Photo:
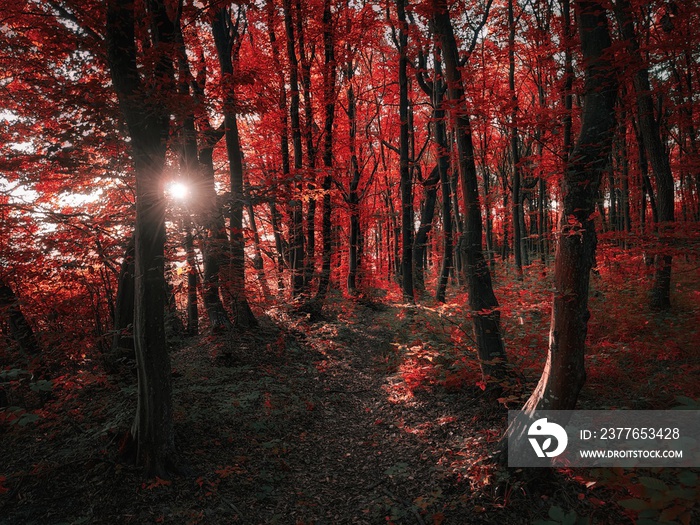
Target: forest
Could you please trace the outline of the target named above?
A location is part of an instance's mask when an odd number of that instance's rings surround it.
[[[507,464],[508,410],[700,410],[700,3],[684,0],[0,0],[0,524],[458,524],[700,524],[700,468],[512,468]]]

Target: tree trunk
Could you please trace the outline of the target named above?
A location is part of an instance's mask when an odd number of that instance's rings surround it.
[[[134,310],[134,277],[135,237],[133,234],[128,241],[123,260],[121,265],[118,283],[115,313],[114,324],[114,335],[112,345],[112,351],[116,354],[126,350],[133,356],[134,346],[133,332]]]
[[[414,303],[412,248],[413,244],[413,196],[411,174],[409,163],[409,118],[408,79],[407,75],[408,61],[407,51],[408,33],[405,10],[405,0],[396,0],[399,26],[399,93],[400,135],[400,177],[402,218],[401,227],[402,248],[401,253],[401,280],[404,302]]]
[[[310,177],[315,177],[316,149],[313,139],[313,106],[311,96],[311,63],[306,51],[304,28],[304,17],[301,0],[296,0],[295,4],[296,10],[296,30],[301,66],[301,82],[303,90],[304,108],[304,138],[307,154],[307,166]],[[307,227],[305,256],[306,260],[304,272],[304,290],[307,294],[316,269],[315,248],[315,232],[316,198],[312,195],[315,188],[315,181],[310,179],[308,186],[309,193],[306,223]]]
[[[463,242],[467,282],[469,294],[469,304],[474,321],[474,329],[483,376],[486,383],[492,382],[496,384],[508,378],[507,359],[500,331],[500,309],[493,290],[490,272],[482,250],[482,220],[470,119],[463,108],[465,102],[462,74],[459,63],[458,50],[446,1],[442,0],[433,0],[432,24],[435,37],[442,48],[449,99],[452,103],[451,116],[457,144],[459,172],[461,179],[466,218]]]
[[[165,5],[157,0],[150,1],[153,43],[142,43],[141,47],[148,46],[155,63],[152,79],[142,79],[137,68],[137,55],[134,4],[110,0],[107,9],[106,31],[107,53],[112,80],[131,137],[132,155],[136,177],[135,276],[134,338],[138,373],[138,398],[136,414],[127,445],[135,445],[136,461],[145,467],[148,474],[166,477],[174,467],[175,453],[171,385],[171,370],[165,333],[164,254],[165,232],[165,210],[163,169],[169,132],[170,112],[166,105],[173,93],[173,63],[167,52],[174,42],[173,22],[168,16]]]
[[[253,263],[264,299],[268,302],[272,297],[268,284],[264,269],[264,262],[262,254],[260,239],[260,235],[258,231],[254,207],[248,186],[244,184],[244,194],[250,227],[253,233],[254,262]]]
[[[327,293],[330,281],[332,245],[332,213],[330,192],[333,178],[333,128],[335,108],[335,96],[336,66],[334,48],[334,32],[332,24],[330,0],[324,0],[323,15],[324,69],[323,73],[325,113],[324,128],[324,141],[323,160],[325,171],[322,188],[323,189],[322,212],[322,269],[316,296],[318,300],[323,300]]]
[[[518,125],[518,101],[515,89],[515,26],[513,8],[514,0],[508,0],[508,19],[509,33],[508,46],[509,68],[509,88],[511,99],[511,123],[510,144],[513,180],[512,187],[512,204],[513,242],[516,271],[518,280],[523,280],[523,236],[522,225],[524,221],[523,200],[521,193],[521,174],[519,150]]]
[[[233,47],[235,43],[237,25],[232,22],[228,9],[219,9],[211,23],[222,75],[222,91],[224,95],[223,107],[226,145],[229,162],[231,197],[230,220],[231,262],[231,285],[233,320],[235,327],[245,330],[258,325],[247,300],[245,278],[245,243],[243,233],[243,210],[245,202],[243,191],[243,160],[235,108],[233,56]]]
[[[220,292],[220,270],[227,254],[228,240],[223,212],[217,201],[215,185],[215,174],[213,164],[213,139],[207,139],[204,146],[199,150],[199,160],[202,178],[201,183],[201,198],[203,202],[203,215],[201,221],[205,227],[204,237],[201,242],[204,272],[203,281],[203,297],[211,328],[214,332],[231,329],[232,325],[231,321],[224,307]]]
[[[349,136],[350,170],[351,178],[347,196],[347,203],[349,207],[350,217],[349,248],[347,290],[350,295],[355,295],[357,291],[357,276],[359,264],[360,225],[359,212],[359,194],[358,190],[361,175],[356,150],[357,119],[356,110],[356,100],[352,81],[354,74],[354,65],[349,51],[348,54],[349,58],[346,69],[346,78],[348,83],[347,94],[347,111],[349,123]]]
[[[674,220],[674,183],[668,155],[661,140],[659,120],[655,116],[654,107],[648,69],[643,62],[633,22],[631,7],[628,0],[617,0],[615,4],[617,17],[621,32],[627,43],[627,48],[635,68],[633,83],[637,100],[639,131],[657,183],[657,200],[659,228],[662,233]],[[655,275],[651,296],[651,307],[661,309],[667,309],[671,306],[670,293],[672,257],[668,255],[657,255]]]
[[[296,185],[296,194],[290,202],[292,219],[291,232],[292,245],[291,250],[292,292],[293,298],[298,298],[304,291],[304,241],[302,200],[303,184],[301,178],[303,165],[302,152],[302,141],[299,110],[300,102],[298,76],[298,61],[295,49],[295,39],[292,12],[291,0],[283,0],[284,18],[287,41],[287,52],[290,65],[289,69],[290,73],[289,81],[290,87],[290,119],[294,157],[295,176],[298,181]]]
[[[40,352],[40,348],[33,331],[22,311],[19,299],[8,284],[0,277],[0,311],[8,321],[10,335],[19,346],[21,351],[30,356],[37,356]]]
[[[223,128],[212,130],[209,117],[204,106],[205,100],[206,68],[203,55],[200,59],[200,70],[196,79],[192,76],[181,27],[174,27],[178,46],[178,60],[179,70],[178,91],[181,96],[191,98],[192,105],[186,105],[180,135],[181,170],[190,185],[190,201],[197,221],[205,231],[200,244],[204,269],[203,298],[212,331],[226,330],[231,328],[231,323],[220,296],[219,271],[227,254],[228,240],[225,231],[225,223],[222,209],[217,200],[213,162],[213,148],[225,134]],[[199,131],[195,126],[196,115],[199,117]]]
[[[421,213],[421,221],[413,243],[414,279],[414,287],[420,293],[425,292],[424,269],[423,262],[425,258],[429,232],[431,232],[437,197],[437,191],[440,180],[440,169],[437,164],[431,172],[430,176],[423,182],[424,195],[422,200]]]
[[[590,316],[588,309],[588,291],[590,271],[594,262],[596,243],[594,215],[599,186],[609,158],[615,121],[616,79],[617,72],[610,60],[609,49],[611,45],[605,10],[599,3],[579,0],[576,4],[585,69],[585,95],[581,129],[564,174],[562,211],[559,222],[555,267],[555,289],[551,322],[548,355],[544,370],[537,386],[525,405],[524,410],[571,410],[575,407],[579,392],[585,380],[584,355],[588,320]]]
[[[198,277],[199,275],[196,260],[196,256],[194,248],[193,236],[189,227],[185,239],[185,248],[187,256],[187,282],[188,286],[187,291],[187,323],[186,332],[188,336],[196,336],[199,332],[199,315],[197,297]]]

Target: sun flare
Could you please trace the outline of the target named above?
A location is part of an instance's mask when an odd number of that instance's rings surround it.
[[[190,191],[188,187],[184,184],[180,182],[171,182],[168,187],[168,194],[173,198],[178,200],[182,200],[186,199],[189,195]]]

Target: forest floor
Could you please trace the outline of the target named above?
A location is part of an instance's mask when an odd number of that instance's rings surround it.
[[[245,336],[202,336],[179,343],[172,353],[174,403],[177,443],[184,474],[168,479],[144,479],[142,471],[119,460],[118,441],[131,422],[136,403],[136,378],[129,368],[109,376],[86,360],[71,373],[54,379],[51,398],[42,408],[32,407],[32,391],[10,403],[28,408],[0,425],[0,523],[5,524],[228,524],[470,524],[645,523],[700,523],[698,471],[665,469],[651,471],[568,469],[533,478],[496,466],[490,456],[504,431],[507,408],[517,409],[538,378],[546,351],[551,281],[545,270],[533,268],[524,282],[500,286],[504,334],[520,388],[495,403],[484,398],[463,299],[458,296],[447,305],[408,306],[390,302],[392,297],[354,301],[334,295],[319,322],[294,314],[291,306],[273,308],[260,315],[260,328]],[[633,271],[613,282],[595,276],[592,286],[587,383],[581,396],[580,408],[664,409],[682,405],[698,408],[699,389],[700,292],[695,274],[678,272],[672,313],[651,313],[641,306],[643,292]]]

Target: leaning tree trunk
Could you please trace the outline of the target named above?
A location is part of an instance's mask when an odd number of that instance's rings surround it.
[[[154,61],[153,78],[141,78],[137,64],[136,17],[134,4],[110,0],[107,7],[106,30],[107,55],[112,81],[130,134],[136,182],[135,267],[135,289],[134,336],[138,377],[138,399],[135,419],[125,446],[129,450],[135,449],[136,462],[144,466],[149,475],[167,476],[174,467],[175,452],[171,386],[171,369],[165,330],[165,286],[164,271],[165,209],[163,169],[169,132],[170,112],[166,104],[174,92],[173,65],[168,53],[174,42],[174,25],[162,1],[154,0],[149,4],[153,42],[142,42],[138,48],[149,46],[149,55]]]
[[[233,73],[233,49],[237,28],[232,22],[228,8],[218,10],[212,22],[212,29],[219,59],[222,76],[222,84],[224,96],[223,108],[226,146],[229,162],[231,193],[230,226],[231,248],[231,286],[233,319],[234,325],[243,330],[256,326],[257,322],[247,300],[245,278],[245,243],[243,233],[243,210],[245,202],[243,188],[243,160],[235,108]]]
[[[466,267],[466,274],[469,296],[469,303],[474,322],[474,329],[484,381],[497,383],[508,378],[507,359],[500,329],[500,309],[493,290],[490,272],[482,250],[482,220],[470,119],[462,108],[465,103],[463,82],[457,47],[446,0],[433,0],[432,26],[435,37],[442,48],[445,73],[448,88],[447,95],[452,104],[451,114],[457,146],[459,175],[461,179],[466,218],[462,244]]]
[[[579,392],[585,380],[584,360],[587,325],[590,315],[588,309],[588,292],[590,271],[594,262],[596,244],[595,221],[596,199],[601,179],[606,167],[611,149],[615,117],[615,103],[617,90],[616,71],[610,59],[609,50],[611,44],[605,11],[599,3],[591,1],[577,1],[576,5],[585,69],[585,95],[581,127],[577,142],[569,158],[564,175],[562,212],[559,221],[555,266],[555,288],[551,321],[549,349],[545,368],[537,386],[525,405],[524,410],[574,410]]]

